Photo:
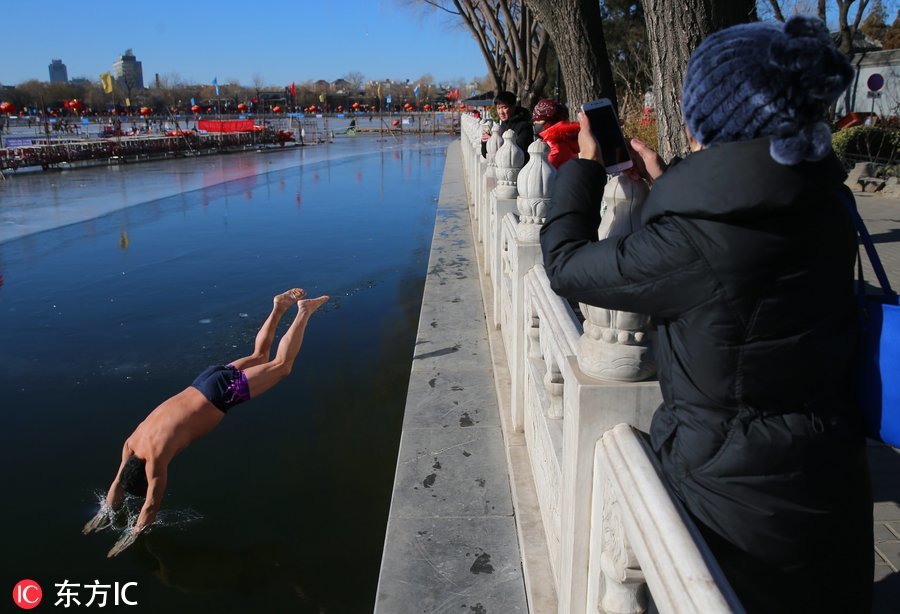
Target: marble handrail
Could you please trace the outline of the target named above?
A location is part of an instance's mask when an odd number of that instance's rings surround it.
[[[687,518],[680,504],[666,486],[657,458],[642,435],[628,424],[619,424],[606,432],[596,446],[592,542],[589,576],[602,578],[602,582],[594,587],[598,594],[589,596],[589,602],[599,602],[601,611],[624,613],[646,611],[645,581],[659,612],[695,612],[707,614],[744,611],[740,603],[692,522]]]
[[[706,546],[671,505],[647,512],[646,501],[664,501],[665,485],[657,472],[637,468],[653,464],[653,458],[616,425],[624,423],[645,431],[661,397],[656,381],[637,381],[652,374],[643,359],[628,358],[628,370],[595,369],[618,359],[621,351],[642,352],[644,322],[636,315],[588,308],[584,325],[577,319],[569,303],[553,292],[542,265],[538,234],[554,173],[545,167],[545,145],[534,144],[529,166],[519,169],[521,152],[507,133],[495,156],[495,177],[487,177],[489,166],[480,151],[481,127],[477,119],[463,116],[464,154],[473,218],[480,220],[480,248],[485,270],[484,282],[491,287],[494,299],[492,325],[498,329],[510,375],[510,424],[513,431],[524,433],[528,461],[533,478],[559,611],[568,614],[603,611],[639,611],[646,581],[660,611],[722,611],[739,608],[712,559],[700,556]],[[600,238],[630,232],[642,197],[641,187],[611,180],[604,197],[606,225],[599,229]],[[651,513],[652,543],[629,533],[634,514]],[[697,578],[715,578],[715,582],[705,584],[708,594],[695,586]],[[625,565],[612,550],[625,543]],[[602,333],[614,329],[615,339],[607,340]],[[690,558],[691,566],[681,567],[682,556]],[[597,373],[611,374],[602,380]]]

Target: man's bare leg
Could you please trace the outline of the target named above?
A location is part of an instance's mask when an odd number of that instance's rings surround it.
[[[256,397],[269,389],[290,373],[295,359],[301,347],[306,326],[311,315],[328,300],[329,296],[325,295],[314,299],[301,300],[297,302],[298,311],[293,322],[280,341],[274,359],[264,364],[253,366],[245,370],[251,397]]]
[[[288,308],[306,295],[305,290],[294,288],[278,295],[273,298],[273,309],[257,334],[255,341],[253,354],[231,362],[236,368],[242,370],[255,365],[259,365],[269,361],[271,348],[279,321]]]

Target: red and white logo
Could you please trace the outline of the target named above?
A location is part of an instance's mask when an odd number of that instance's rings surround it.
[[[27,579],[23,579],[16,584],[13,590],[13,600],[19,608],[29,610],[34,608],[42,601],[42,590],[39,584],[33,580]]]

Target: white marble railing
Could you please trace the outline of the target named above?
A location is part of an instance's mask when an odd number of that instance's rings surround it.
[[[547,161],[547,146],[539,140],[530,146],[527,166],[509,131],[501,138],[495,130],[487,146],[489,159],[481,156],[482,123],[472,117],[462,116],[462,148],[474,230],[481,253],[485,278],[492,286],[493,305],[488,305],[489,321],[499,329],[510,374],[510,421],[512,430],[524,433],[558,600],[558,611],[567,614],[604,611],[643,612],[648,588],[661,612],[725,612],[739,607],[723,577],[690,524],[685,522],[655,467],[655,458],[630,427],[646,431],[652,414],[662,399],[656,381],[644,381],[655,374],[651,351],[652,332],[645,316],[581,306],[587,320],[582,326],[568,303],[552,291],[542,264],[539,236],[555,172]],[[612,180],[603,194],[604,220],[597,232],[603,238],[633,231],[645,193],[642,184]]]

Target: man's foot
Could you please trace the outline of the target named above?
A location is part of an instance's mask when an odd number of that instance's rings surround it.
[[[329,300],[329,295],[325,295],[312,299],[301,300],[297,302],[299,315],[311,316],[319,307]]]
[[[296,303],[305,297],[306,293],[303,289],[298,288],[294,288],[278,295],[274,297],[273,301],[275,306],[283,309],[287,309],[291,305]]]

